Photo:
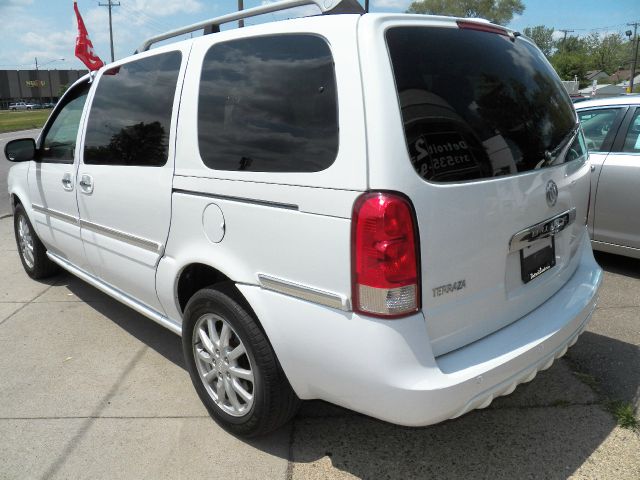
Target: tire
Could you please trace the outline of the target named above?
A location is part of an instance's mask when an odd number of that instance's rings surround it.
[[[231,297],[217,290],[215,286],[199,290],[189,301],[185,309],[182,341],[184,357],[195,389],[211,415],[224,429],[238,436],[251,437],[262,435],[277,429],[289,421],[297,411],[300,401],[293,391],[277,360],[276,356],[265,334],[251,314]],[[203,336],[214,340],[207,344]],[[245,393],[251,394],[251,400],[247,400]],[[245,353],[241,353],[235,358],[231,358],[244,349]],[[224,331],[225,323],[227,327],[226,336]],[[213,327],[215,334],[210,334]],[[215,397],[222,399],[219,403]]]
[[[34,279],[43,279],[58,273],[59,267],[48,258],[46,254],[46,249],[38,237],[22,205],[18,204],[14,210],[14,232],[19,255],[24,269],[29,276]]]

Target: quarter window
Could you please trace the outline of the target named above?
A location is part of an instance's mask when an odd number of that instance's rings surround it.
[[[614,122],[620,111],[619,107],[593,110],[579,111],[578,114],[584,134],[588,150],[594,152],[599,152],[603,151],[603,144]]]
[[[53,121],[48,128],[42,141],[39,161],[50,163],[73,163],[76,143],[80,120],[89,89],[89,83],[77,87],[64,97],[64,103],[57,112]]]
[[[236,40],[214,45],[205,56],[202,70],[198,110],[198,137],[201,157],[207,167],[219,170],[237,170],[263,172],[313,172],[326,169],[334,162],[338,148],[338,119],[335,76],[332,56],[328,44],[318,36],[293,34]]]
[[[625,140],[623,147],[623,152],[636,153],[640,153],[640,108],[637,108],[626,135]]]
[[[170,52],[138,60],[110,69],[103,74],[98,84],[89,117],[84,152],[84,164],[139,166],[161,166],[167,163],[170,125],[177,81],[181,60],[181,52]]]

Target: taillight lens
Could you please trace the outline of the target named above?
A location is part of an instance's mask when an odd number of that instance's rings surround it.
[[[420,307],[419,255],[414,213],[409,201],[401,195],[384,192],[373,192],[364,194],[357,199],[354,205],[352,221],[352,294],[354,311],[370,315],[392,318],[403,316],[418,311]]]

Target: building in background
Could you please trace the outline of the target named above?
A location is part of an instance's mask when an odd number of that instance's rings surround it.
[[[68,86],[87,73],[87,70],[0,70],[0,109],[7,109],[9,104],[14,102],[23,101],[35,103],[56,102],[63,87]]]

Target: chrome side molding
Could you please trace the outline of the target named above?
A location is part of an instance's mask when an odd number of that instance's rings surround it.
[[[528,244],[540,239],[550,237],[558,233],[563,230],[575,221],[577,209],[573,208],[518,232],[511,237],[509,244],[509,252],[517,251],[527,246]]]
[[[160,253],[162,249],[162,244],[127,233],[91,222],[81,219],[80,220],[80,227],[86,229],[130,244],[155,253]]]
[[[32,209],[37,212],[45,214],[71,224],[78,225],[80,220],[76,217],[54,210],[36,204],[32,204]]]
[[[351,310],[349,299],[342,295],[335,293],[321,290],[289,281],[263,274],[258,274],[258,278],[261,288],[284,294],[293,297],[345,311]]]
[[[161,253],[163,248],[162,244],[140,237],[78,218],[73,216],[32,203],[32,209],[37,212],[42,213],[74,225],[78,225],[82,228],[107,236],[155,253]]]

